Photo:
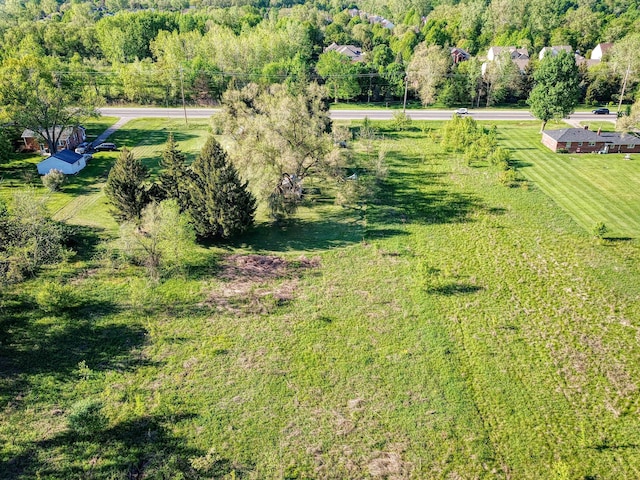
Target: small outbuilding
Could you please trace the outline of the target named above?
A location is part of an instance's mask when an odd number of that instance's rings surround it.
[[[39,175],[44,175],[48,174],[50,170],[55,169],[59,170],[68,175],[77,173],[85,167],[90,155],[84,155],[78,154],[71,150],[65,149],[45,159],[36,165]]]

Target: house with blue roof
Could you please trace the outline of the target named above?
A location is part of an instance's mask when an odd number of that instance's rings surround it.
[[[84,155],[78,154],[71,150],[66,149],[50,156],[37,164],[37,170],[40,175],[46,175],[53,169],[59,170],[66,174],[76,174],[86,166],[87,160],[92,157],[86,154]]]

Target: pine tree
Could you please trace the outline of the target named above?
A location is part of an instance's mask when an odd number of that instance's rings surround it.
[[[194,222],[194,226],[198,236],[212,238],[219,237],[226,238],[236,235],[245,231],[253,224],[256,205],[255,197],[247,190],[247,182],[242,183],[237,171],[229,161],[227,155],[215,138],[210,137],[191,167],[191,177],[189,185],[189,192],[190,200],[188,208]]]
[[[165,146],[160,164],[163,170],[159,177],[159,189],[163,198],[172,199],[176,199],[182,210],[185,210],[188,202],[187,186],[188,178],[188,173],[184,154],[180,151],[172,133],[170,133]]]
[[[146,183],[149,178],[149,171],[139,160],[135,159],[131,151],[124,148],[109,173],[104,192],[113,206],[111,213],[118,222],[132,221],[138,222],[144,208],[150,201],[150,197]]]

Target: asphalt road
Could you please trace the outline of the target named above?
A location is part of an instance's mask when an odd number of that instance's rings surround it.
[[[179,108],[124,108],[107,107],[99,109],[104,116],[112,116],[127,119],[156,117],[169,118],[184,118],[184,110]],[[514,121],[536,120],[527,110],[511,110],[473,109],[469,111],[469,116],[479,120]],[[398,110],[355,110],[331,110],[331,118],[335,120],[353,120],[364,119],[365,116],[373,120],[389,120]],[[454,109],[450,110],[408,110],[407,114],[414,120],[445,120],[451,118]],[[594,121],[599,120],[615,122],[615,114],[603,115],[596,115],[585,112],[571,114],[570,119],[576,121]],[[187,108],[187,118],[207,118],[217,113],[220,109],[208,108]]]

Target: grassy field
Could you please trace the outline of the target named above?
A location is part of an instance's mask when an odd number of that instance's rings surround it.
[[[627,160],[623,154],[598,155],[594,154],[555,154],[541,144],[540,139],[539,127],[532,123],[530,127],[504,125],[501,129],[501,141],[512,150],[523,174],[532,182],[551,197],[560,207],[564,209],[589,233],[598,222],[604,222],[613,238],[640,238],[640,196],[637,191],[637,186],[640,182],[640,156],[632,155],[632,160]],[[595,123],[591,128],[596,128],[600,125]],[[611,130],[613,125],[608,123],[607,127]]]
[[[511,190],[498,184],[498,171],[484,165],[467,166],[463,160],[440,149],[436,122],[403,134],[387,131],[374,147],[386,151],[388,174],[376,196],[356,209],[343,208],[322,200],[303,208],[297,218],[278,228],[260,222],[249,236],[225,245],[197,249],[183,276],[150,285],[141,268],[125,264],[98,240],[100,227],[86,227],[86,248],[64,268],[44,272],[43,277],[3,291],[0,305],[0,478],[288,478],[391,478],[618,479],[640,477],[640,407],[638,403],[640,304],[640,270],[637,241],[597,243],[581,226],[534,172],[557,157],[540,150],[534,126],[498,126],[502,142],[518,148],[515,155],[529,181]],[[196,151],[206,128],[188,132],[155,120],[130,124],[118,134],[117,143],[135,147],[151,166],[164,139],[146,134],[147,127],[175,129],[185,150]],[[102,400],[108,425],[91,436],[70,433],[66,423],[75,402],[85,397]],[[46,279],[74,285],[83,302],[71,311],[54,314],[39,309],[33,298]],[[377,154],[355,144],[355,168],[365,174]],[[107,214],[94,212],[97,224]]]

